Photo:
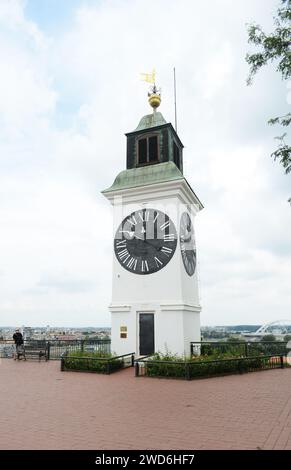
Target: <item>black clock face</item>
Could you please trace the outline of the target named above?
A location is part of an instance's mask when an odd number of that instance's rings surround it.
[[[125,218],[120,225],[117,230],[114,241],[114,248],[117,259],[123,268],[135,274],[150,274],[159,271],[167,265],[173,256],[175,252],[177,244],[177,233],[174,224],[167,214],[155,209],[146,208],[134,212]]]
[[[193,225],[190,216],[187,212],[184,212],[181,217],[180,226],[180,245],[181,253],[185,269],[188,275],[191,276],[194,274],[196,266],[196,250]]]

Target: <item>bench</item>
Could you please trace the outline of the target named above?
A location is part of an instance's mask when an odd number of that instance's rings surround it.
[[[42,341],[36,342],[31,342],[29,341],[24,344],[23,352],[17,353],[17,359],[20,359],[21,357],[25,360],[30,359],[38,359],[40,362],[43,358],[46,362],[48,359],[48,347],[47,342]]]

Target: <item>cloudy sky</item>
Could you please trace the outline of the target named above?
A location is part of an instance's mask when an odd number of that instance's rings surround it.
[[[268,118],[287,112],[291,101],[291,87],[270,67],[259,73],[251,87],[246,86],[248,67],[243,57],[250,48],[247,43],[246,23],[255,20],[269,30],[279,1],[267,0],[119,0],[0,0],[0,325],[23,325],[106,326],[111,324],[107,307],[111,299],[112,231],[112,211],[100,191],[110,186],[116,174],[125,168],[125,132],[133,130],[149,109],[146,99],[147,85],[139,80],[139,74],[156,68],[158,84],[162,87],[162,105],[160,109],[167,121],[174,121],[172,75],[173,65],[177,72],[178,132],[185,146],[184,161],[185,175],[206,207],[196,218],[197,247],[199,251],[199,278],[202,308],[202,324],[262,323],[271,320],[291,318],[291,209],[286,200],[291,196],[291,180],[269,156],[276,143],[273,138],[281,131],[266,125]]]

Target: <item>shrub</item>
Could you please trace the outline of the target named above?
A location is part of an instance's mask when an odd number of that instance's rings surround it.
[[[214,356],[199,356],[192,358],[180,357],[176,355],[156,353],[149,359],[145,363],[145,375],[149,376],[164,377],[187,378],[187,379],[240,373],[267,368],[269,363],[263,357],[247,357],[239,356],[226,359],[227,353]]]
[[[213,343],[201,344],[201,356],[206,356],[213,359],[217,358],[228,357],[237,357],[246,356],[246,348],[248,352],[247,356],[286,354],[286,346],[285,342],[279,341],[272,342],[266,341],[262,341],[258,342],[254,341],[253,342],[233,344],[226,342],[222,342],[218,344]]]
[[[241,356],[245,354],[245,344],[231,344],[227,342],[222,342],[218,344],[201,344],[201,355],[204,356],[210,356],[213,358],[217,357],[221,357],[221,355],[224,355],[228,357],[239,356]]]
[[[276,341],[276,337],[272,334],[266,334],[268,335],[264,335],[261,340],[261,341],[268,342]]]
[[[120,369],[123,367],[123,363],[122,359],[117,359],[109,353],[95,352],[77,351],[73,351],[75,352],[70,352],[67,356],[63,357],[63,370],[87,371],[101,373],[110,373]]]
[[[285,354],[286,352],[286,343],[279,341],[273,342],[263,341],[261,342],[251,342],[248,347],[249,355],[252,356],[258,355]]]

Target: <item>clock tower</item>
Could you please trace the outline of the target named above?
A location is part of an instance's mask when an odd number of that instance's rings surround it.
[[[127,156],[126,169],[117,175],[112,186],[102,192],[114,207],[113,269],[111,312],[112,325],[111,336],[112,352],[119,355],[135,352],[137,357],[158,352],[168,352],[172,354],[190,355],[190,341],[200,341],[200,308],[198,290],[194,220],[196,214],[204,207],[183,175],[183,145],[171,123],[167,123],[161,113],[156,110],[161,100],[160,94],[154,84],[149,95],[149,102],[153,109],[152,113],[143,117],[134,131],[127,133]]]

